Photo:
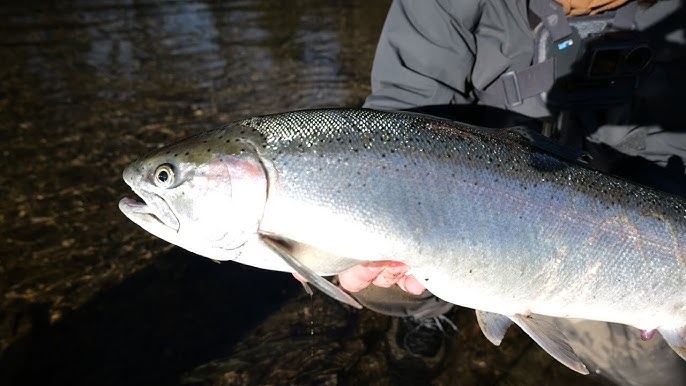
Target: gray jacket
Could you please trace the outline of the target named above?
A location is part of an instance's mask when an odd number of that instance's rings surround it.
[[[425,1],[397,0],[392,3],[378,43],[372,71],[372,92],[366,100],[364,107],[383,109],[403,109],[429,105],[482,103],[487,105],[492,103],[479,100],[478,96],[482,91],[491,89],[502,74],[511,71],[518,71],[531,67],[534,56],[534,29],[539,22],[538,18],[529,11],[528,1],[476,0],[445,0]],[[650,7],[640,8],[635,15],[637,27],[642,30],[648,29],[674,13],[680,7],[680,0],[661,1]],[[537,118],[551,115],[545,105],[541,103],[539,96],[524,99],[522,104],[515,106],[499,106],[524,115]],[[684,44],[683,21],[680,31],[671,31],[658,39]],[[682,55],[668,48],[660,50],[658,60],[674,61],[664,56]],[[655,84],[654,79],[644,83]],[[621,122],[603,122],[613,124]]]

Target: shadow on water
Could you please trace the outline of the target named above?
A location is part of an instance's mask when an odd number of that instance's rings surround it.
[[[263,319],[295,294],[302,291],[300,284],[287,274],[259,270],[233,263],[218,264],[177,248],[156,259],[154,263],[126,279],[120,284],[94,297],[91,301],[52,325],[48,324],[48,307],[33,305],[34,329],[29,335],[13,343],[4,353],[0,361],[0,378],[3,384],[24,385],[64,384],[89,385],[177,384],[182,373],[215,358],[225,356],[236,342]]]

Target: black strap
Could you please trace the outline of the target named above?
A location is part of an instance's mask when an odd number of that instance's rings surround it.
[[[518,71],[510,71],[503,74],[484,91],[476,90],[476,94],[482,104],[493,106],[506,107],[513,107],[522,104],[523,100],[532,97],[550,89],[554,83],[554,61],[550,59]]]

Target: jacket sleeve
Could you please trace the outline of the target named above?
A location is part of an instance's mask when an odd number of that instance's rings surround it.
[[[365,107],[388,109],[399,109],[434,104],[467,103],[471,101],[467,80],[474,64],[475,38],[470,30],[475,27],[478,1],[463,1],[464,5],[457,11],[458,3],[462,2],[395,0],[390,7],[377,47],[371,75],[372,83],[372,93],[365,102]],[[456,13],[462,14],[459,18],[454,17]]]
[[[532,32],[527,19],[526,1],[477,0],[443,0],[427,1],[395,0],[390,7],[377,48],[371,75],[372,92],[365,102],[365,107],[388,109],[397,109],[436,104],[464,104],[475,102],[473,88],[484,89],[504,72],[514,68],[523,68],[530,65],[533,48]]]

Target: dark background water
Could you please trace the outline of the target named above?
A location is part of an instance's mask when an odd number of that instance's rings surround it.
[[[116,202],[130,191],[120,178],[124,166],[152,148],[235,119],[267,113],[324,106],[359,106],[369,91],[369,74],[376,42],[390,1],[335,1],[313,0],[283,1],[26,1],[0,4],[0,286],[0,384],[177,384],[183,380],[212,384],[392,384],[397,383],[494,384],[588,383],[542,354],[520,331],[511,332],[501,348],[492,347],[481,335],[471,313],[451,314],[460,327],[454,338],[452,363],[429,374],[389,359],[387,337],[397,321],[365,311],[353,311],[318,294],[310,300],[290,275],[256,270],[235,264],[216,264],[173,247],[138,228],[119,213]]]

